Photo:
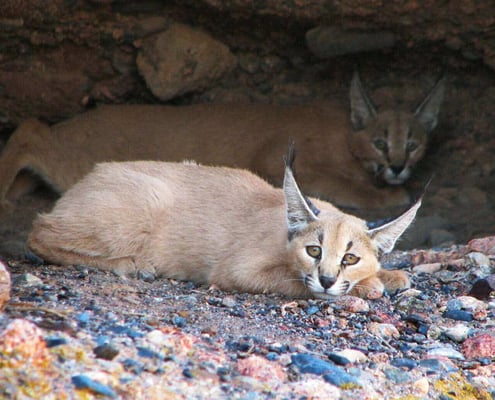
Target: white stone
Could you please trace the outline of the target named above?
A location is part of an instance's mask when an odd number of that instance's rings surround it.
[[[352,363],[362,363],[366,361],[367,360],[367,356],[363,353],[360,351],[352,349],[346,349],[339,351],[335,352],[335,355],[336,354],[347,359],[348,360]]]

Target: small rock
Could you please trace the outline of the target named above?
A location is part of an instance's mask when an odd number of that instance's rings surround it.
[[[495,357],[495,334],[484,333],[465,340],[462,346],[462,351],[466,358],[470,359],[475,358],[491,357]]]
[[[94,348],[93,351],[97,358],[99,358],[107,360],[113,360],[119,353],[119,349],[109,343],[105,343]]]
[[[235,297],[231,296],[227,296],[222,299],[222,306],[229,308],[235,307],[237,303]]]
[[[401,369],[392,366],[390,367],[386,367],[383,371],[387,379],[392,382],[396,384],[403,384],[411,381],[412,379],[411,375],[407,372]]]
[[[473,251],[483,253],[489,255],[495,255],[495,236],[491,236],[489,237],[474,239],[469,242],[468,243],[468,247]]]
[[[116,398],[117,396],[114,390],[110,387],[106,385],[94,380],[87,376],[83,374],[79,375],[72,376],[72,382],[77,389],[85,389],[100,395],[107,396],[112,398]]]
[[[66,338],[55,336],[49,336],[51,337],[46,337],[45,340],[47,348],[57,347],[58,346],[67,344],[68,342]]]
[[[281,381],[285,380],[286,378],[285,372],[284,372],[282,367],[277,363],[269,361],[259,356],[253,355],[247,358],[238,360],[237,363],[237,369],[241,375],[248,376],[259,380],[263,382],[268,382],[274,379]]]
[[[415,368],[418,364],[418,362],[412,359],[406,358],[398,358],[391,360],[390,364],[398,368],[405,368],[409,370],[411,370]]]
[[[419,367],[426,369],[427,374],[435,373],[448,372],[456,371],[459,369],[451,361],[446,359],[442,360],[440,359],[433,358],[429,359],[426,359],[419,361]]]
[[[363,353],[360,351],[352,349],[344,349],[344,350],[336,352],[335,354],[348,360],[352,363],[362,363],[366,361],[367,360],[367,356]]]
[[[456,299],[460,302],[461,306],[461,309],[468,310],[466,311],[476,312],[480,310],[486,310],[488,307],[486,303],[475,298],[470,296],[461,296]]]
[[[485,300],[489,299],[491,295],[495,290],[495,273],[485,278],[477,280],[473,285],[471,289],[468,294],[473,297],[480,300]]]
[[[187,319],[183,317],[175,315],[172,320],[173,324],[176,326],[181,328],[186,326],[187,324]]]
[[[466,255],[466,259],[471,263],[474,265],[481,267],[490,267],[490,259],[486,254],[479,252],[471,252]]]
[[[461,324],[457,324],[457,325],[445,329],[443,333],[445,334],[445,336],[452,340],[456,342],[462,342],[467,339],[468,336],[470,332],[470,328],[465,325]]]
[[[414,382],[412,386],[415,392],[415,394],[421,397],[425,397],[428,393],[430,387],[428,379],[429,378],[423,377]]]
[[[447,310],[443,313],[443,317],[455,320],[469,322],[473,320],[474,318],[473,314],[469,312],[461,310]]]
[[[309,373],[318,375],[322,375],[325,381],[339,387],[344,387],[355,386],[359,387],[363,385],[353,376],[348,373],[342,368],[321,359],[310,354],[300,353],[302,354],[295,354],[291,356],[293,366],[297,367],[301,373]]]
[[[34,275],[28,273],[24,273],[17,277],[13,282],[14,286],[21,287],[36,287],[41,286],[43,285],[43,281],[39,278]]]
[[[464,360],[464,355],[450,347],[443,346],[445,347],[436,347],[431,349],[427,351],[427,356],[430,358],[439,358],[446,357],[450,359],[460,360]]]
[[[346,311],[353,313],[365,313],[369,312],[370,307],[368,302],[363,299],[357,297],[351,296],[342,296],[335,300],[336,304],[343,308]]]
[[[367,326],[368,332],[380,338],[387,339],[393,338],[397,338],[401,335],[394,325],[386,323],[382,323],[370,322]]]

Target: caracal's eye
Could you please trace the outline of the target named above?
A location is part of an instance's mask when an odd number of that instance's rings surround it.
[[[406,145],[406,150],[407,152],[411,152],[415,150],[419,147],[419,144],[417,142],[413,141],[408,141]]]
[[[322,250],[320,246],[307,246],[306,249],[307,254],[311,257],[316,259],[320,259],[321,258]]]
[[[377,138],[373,140],[373,144],[377,149],[381,151],[385,151],[388,149],[388,145],[386,141],[384,139],[380,138]]]
[[[361,258],[351,253],[346,253],[343,257],[341,262],[343,266],[353,265],[359,262],[360,259]]]

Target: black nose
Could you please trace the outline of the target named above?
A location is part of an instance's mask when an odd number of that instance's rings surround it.
[[[392,165],[391,164],[390,169],[396,176],[400,174],[403,171],[404,167],[403,165],[398,166],[396,165]]]
[[[323,288],[326,289],[330,288],[336,281],[336,278],[331,277],[324,275],[320,275],[319,278],[320,283]]]

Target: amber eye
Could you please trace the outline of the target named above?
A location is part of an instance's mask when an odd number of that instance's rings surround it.
[[[386,151],[388,148],[387,142],[383,139],[382,138],[378,138],[373,140],[373,144],[377,149],[382,151]]]
[[[360,259],[361,258],[351,253],[346,253],[343,257],[341,263],[344,266],[353,265],[359,262]]]
[[[320,259],[321,257],[322,250],[320,246],[307,246],[306,249],[307,254],[311,257],[316,259]]]
[[[417,142],[412,141],[408,141],[406,145],[406,151],[411,152],[417,149],[419,145]]]

